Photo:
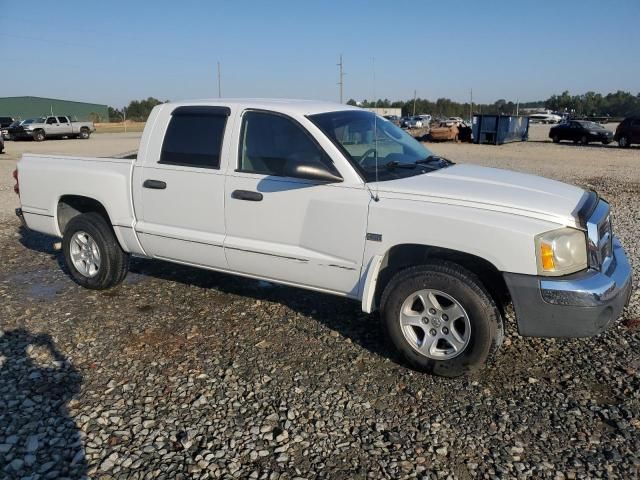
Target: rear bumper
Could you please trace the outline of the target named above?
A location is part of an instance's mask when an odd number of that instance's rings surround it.
[[[551,337],[585,337],[595,335],[602,332],[618,319],[629,300],[632,286],[632,271],[622,246],[615,238],[613,243],[614,257],[606,272],[590,270],[563,277],[542,277],[509,273],[505,273],[504,277],[511,295],[517,319],[519,333],[524,336]]]

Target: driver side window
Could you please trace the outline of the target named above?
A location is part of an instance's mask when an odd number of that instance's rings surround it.
[[[56,118],[54,117],[49,117],[46,122],[47,124],[52,125],[57,123]]]
[[[241,136],[239,171],[275,176],[292,176],[289,173],[295,164],[303,162],[307,164],[317,164],[332,173],[338,174],[329,157],[301,126],[285,116],[268,112],[248,111],[243,116]]]

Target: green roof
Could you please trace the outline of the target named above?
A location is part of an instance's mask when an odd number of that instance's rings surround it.
[[[0,97],[0,116],[9,116],[18,119],[50,115],[66,115],[80,121],[108,121],[108,105],[66,100],[31,96],[24,96],[22,97]]]

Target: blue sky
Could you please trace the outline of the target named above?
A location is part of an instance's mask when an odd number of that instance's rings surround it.
[[[604,93],[618,89],[640,92],[640,0],[608,2],[587,0],[481,1],[312,1],[134,1],[20,1],[0,0],[1,96],[34,95],[96,102],[119,106],[146,96],[175,100],[217,96],[216,62],[221,61],[223,97],[284,97],[338,100],[337,58],[342,52],[345,66],[345,99],[381,98],[402,99],[412,98],[414,89],[423,98],[448,97],[459,101],[467,100],[472,87],[475,101],[492,102],[499,98],[524,101],[542,99],[566,89],[578,94],[591,90]]]

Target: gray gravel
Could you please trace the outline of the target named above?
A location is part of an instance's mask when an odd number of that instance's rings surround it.
[[[640,291],[636,288],[623,320],[606,333],[593,339],[565,340],[520,338],[510,317],[504,346],[493,365],[469,378],[450,380],[416,373],[404,366],[382,337],[377,317],[361,313],[358,305],[347,300],[169,264],[136,260],[124,285],[110,292],[94,292],[79,288],[58,268],[61,258],[49,237],[21,230],[13,217],[0,218],[0,478],[258,478],[262,479],[325,478],[639,478],[640,467]],[[601,177],[586,169],[571,176],[556,174],[558,179],[595,187],[613,204],[616,229],[634,265],[635,285],[640,285],[640,240],[637,235],[640,216],[640,175]],[[539,168],[523,161],[522,170]]]

